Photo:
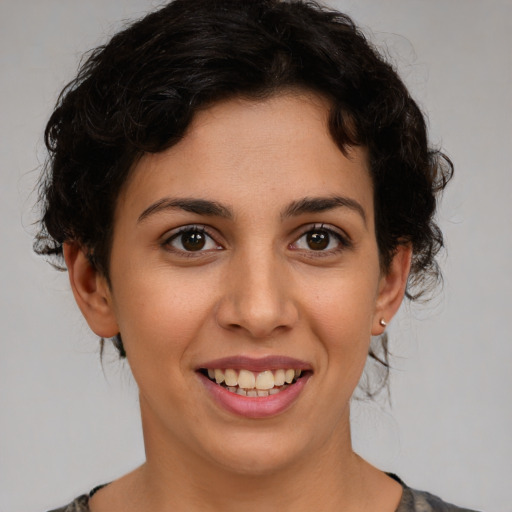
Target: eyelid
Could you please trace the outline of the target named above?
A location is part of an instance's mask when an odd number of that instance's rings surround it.
[[[335,253],[341,250],[351,248],[353,243],[349,235],[343,230],[329,224],[321,223],[312,223],[307,225],[302,226],[297,230],[298,234],[294,237],[294,241],[288,246],[293,250],[304,251],[313,253],[318,256]],[[320,250],[316,251],[312,249],[309,250],[305,249],[294,249],[292,246],[298,242],[303,237],[309,233],[316,231],[324,231],[335,237],[343,247],[329,250]]]
[[[187,224],[168,231],[161,237],[160,245],[170,252],[182,255],[196,257],[202,254],[211,252],[215,250],[219,250],[224,248],[222,244],[218,242],[217,238],[219,238],[216,233],[214,234],[212,229],[209,226],[201,224]],[[195,232],[204,234],[214,242],[217,247],[215,249],[211,249],[192,251],[181,250],[174,247],[170,244],[177,239],[182,233]]]

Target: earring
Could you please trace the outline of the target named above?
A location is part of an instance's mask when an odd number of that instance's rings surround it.
[[[379,322],[381,326],[385,328],[387,325],[387,323],[382,317]]]

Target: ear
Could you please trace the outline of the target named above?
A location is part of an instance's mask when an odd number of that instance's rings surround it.
[[[76,301],[91,330],[100,337],[107,338],[115,336],[119,331],[114,312],[110,288],[105,277],[94,268],[84,251],[78,244],[63,243],[63,252],[69,275],[71,287]]]
[[[386,273],[381,276],[373,321],[371,334],[375,336],[383,333],[386,326],[398,310],[402,302],[405,292],[411,264],[412,256],[412,248],[408,245],[399,245],[388,269]],[[380,322],[385,321],[383,326]]]

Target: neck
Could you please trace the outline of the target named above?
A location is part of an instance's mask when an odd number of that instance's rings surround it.
[[[348,407],[346,416],[329,439],[310,453],[273,467],[256,470],[249,464],[236,468],[224,466],[200,456],[188,447],[169,438],[167,433],[151,422],[144,422],[147,462],[139,469],[138,476],[141,482],[141,489],[146,489],[144,503],[149,499],[153,500],[152,510],[168,509],[168,503],[174,503],[177,510],[220,511],[226,512],[237,511],[242,507],[245,512],[260,511],[264,509],[286,511],[309,511],[316,508],[324,511],[333,510],[351,510],[351,504],[357,502],[364,486],[365,473],[363,461],[352,451],[350,436]]]
[[[250,462],[245,465],[221,465],[215,460],[207,459],[185,443],[176,441],[160,424],[150,421],[143,421],[147,460],[140,468],[111,484],[96,494],[91,501],[91,512],[115,511],[132,512],[183,510],[190,512],[237,512],[242,509],[246,512],[255,512],[267,509],[285,512],[308,512],[315,509],[330,512],[341,510],[359,512],[378,509],[388,512],[394,511],[401,495],[401,489],[399,485],[358,457],[351,449],[348,407],[346,416],[329,438],[310,452],[295,458],[287,458],[286,462],[255,469]]]

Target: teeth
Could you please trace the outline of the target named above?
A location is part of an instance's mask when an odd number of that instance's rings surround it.
[[[214,372],[214,377],[217,384],[222,384],[220,383],[224,382],[224,373],[219,369],[215,369]]]
[[[296,369],[289,369],[267,370],[257,373],[244,369],[238,371],[234,369],[229,368],[224,370],[220,369],[208,369],[207,372],[209,378],[218,384],[222,384],[230,391],[239,395],[252,397],[273,395],[278,393],[284,389],[302,374],[302,370]]]
[[[238,378],[238,385],[243,388],[246,389],[254,389],[256,386],[256,379],[254,373],[250,371],[242,369],[239,373]]]
[[[226,369],[224,373],[224,379],[227,386],[237,386],[238,384],[238,379],[236,371],[232,369]]]
[[[260,390],[268,390],[274,388],[274,377],[272,371],[265,371],[260,373],[259,373],[256,379],[256,388]]]
[[[276,371],[274,375],[274,385],[276,386],[280,386],[284,385],[285,381],[285,370],[280,369]]]

